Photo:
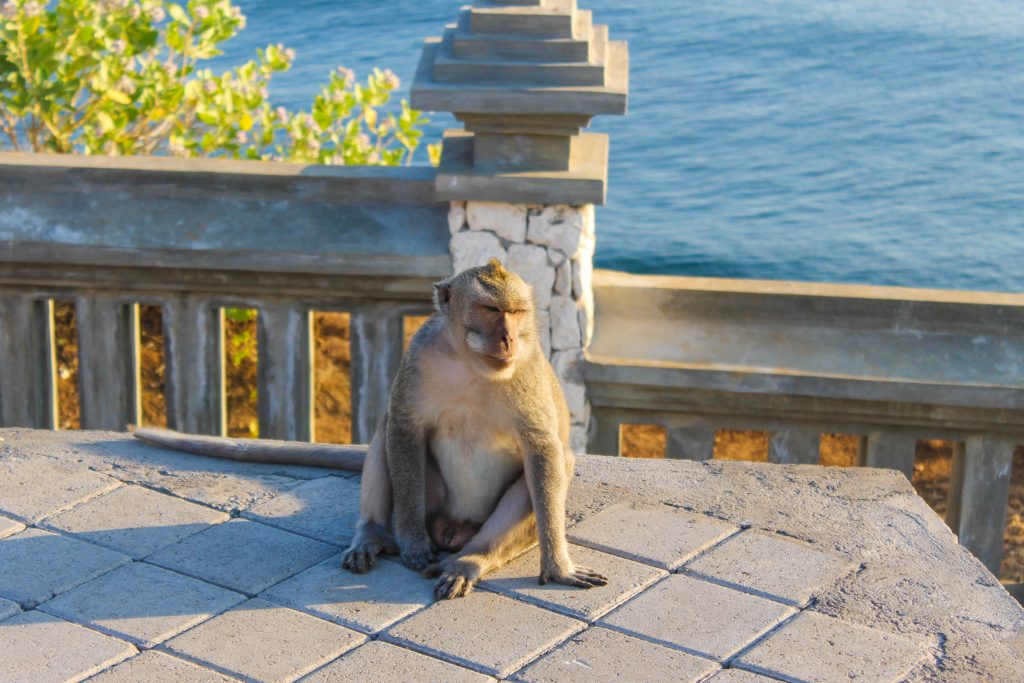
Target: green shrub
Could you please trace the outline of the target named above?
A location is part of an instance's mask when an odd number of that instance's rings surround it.
[[[398,108],[385,109],[399,81],[391,71],[376,70],[361,84],[347,68],[333,71],[308,111],[293,112],[268,103],[268,86],[273,74],[289,70],[295,53],[278,44],[257,51],[256,59],[218,75],[201,63],[222,53],[218,46],[245,27],[245,16],[227,0],[191,0],[184,6],[159,0],[0,0],[0,140],[7,149],[83,154],[207,156],[336,164],[408,164],[421,141],[424,118],[402,101]],[[428,148],[435,163],[438,147]]]

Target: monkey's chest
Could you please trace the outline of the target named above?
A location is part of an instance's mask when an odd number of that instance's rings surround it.
[[[520,477],[523,471],[523,460],[521,448],[515,434],[509,430],[477,421],[471,413],[450,413],[439,417],[431,442],[431,450],[447,489],[446,510],[454,519],[483,523],[492,513],[505,490]]]

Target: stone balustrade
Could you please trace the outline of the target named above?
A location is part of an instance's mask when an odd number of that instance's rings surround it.
[[[957,443],[946,519],[962,542],[998,574],[1002,549],[1013,452],[1024,436],[1024,295],[922,290],[888,287],[640,276],[599,270],[594,279],[596,329],[583,372],[594,417],[589,452],[618,455],[622,424],[656,424],[665,428],[667,457],[709,460],[718,428],[770,431],[770,462],[817,465],[822,433],[840,433],[861,437],[860,465],[894,468],[912,477],[915,445],[919,439],[947,439]]]
[[[368,442],[385,407],[390,385],[402,354],[404,316],[429,314],[431,284],[452,272],[447,246],[447,204],[434,199],[433,169],[382,169],[176,159],[116,159],[2,154],[0,166],[0,424],[54,428],[56,392],[52,302],[74,301],[78,331],[82,428],[121,429],[140,420],[138,304],[153,304],[162,308],[167,361],[166,380],[167,414],[169,425],[191,433],[221,434],[225,425],[222,316],[227,306],[258,309],[259,433],[267,438],[312,439],[313,389],[311,318],[314,311],[344,311],[350,313],[353,439]]]

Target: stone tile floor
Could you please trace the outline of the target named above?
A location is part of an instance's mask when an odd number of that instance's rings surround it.
[[[859,564],[825,546],[754,528],[741,518],[723,519],[631,498],[607,506],[570,528],[574,558],[609,575],[609,586],[585,591],[535,583],[539,557],[534,549],[490,576],[467,598],[432,605],[431,582],[388,559],[369,575],[357,576],[340,569],[339,559],[359,505],[356,481],[320,470],[220,464],[206,472],[203,459],[174,454],[155,464],[145,462],[158,450],[110,435],[81,458],[0,449],[0,681],[226,681],[401,681],[405,680],[620,681],[898,681],[934,657],[929,638],[848,621],[816,611],[816,597],[855,577]],[[211,476],[205,489],[194,479]]]

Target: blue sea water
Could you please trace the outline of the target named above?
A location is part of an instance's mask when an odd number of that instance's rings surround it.
[[[1017,0],[636,0],[580,0],[599,23],[609,24],[613,39],[629,40],[631,53],[630,111],[626,117],[599,117],[591,129],[611,134],[612,143],[608,205],[598,212],[598,266],[648,273],[844,282],[1024,292],[1024,2]],[[271,94],[276,103],[299,108],[309,102],[332,67],[345,64],[364,76],[373,65],[391,67],[409,88],[423,38],[438,34],[464,3],[447,0],[236,0],[248,18],[248,28],[228,44],[221,66],[251,58],[256,47],[280,41],[298,52],[293,71],[276,77]],[[452,117],[433,115],[432,135],[454,125]]]

